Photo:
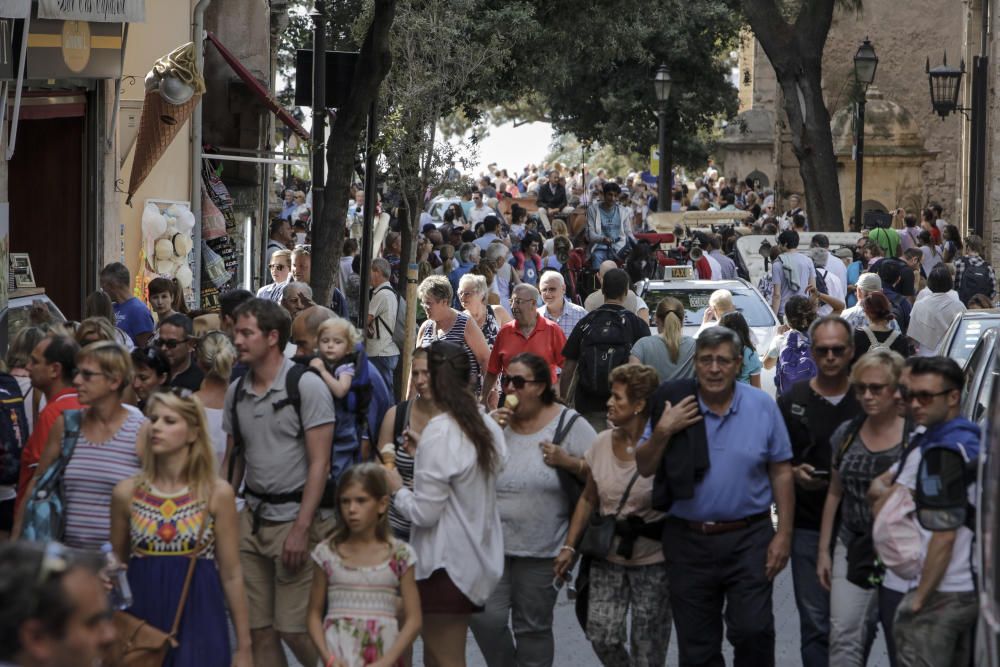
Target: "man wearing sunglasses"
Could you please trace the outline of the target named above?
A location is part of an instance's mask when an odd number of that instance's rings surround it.
[[[26,667],[88,667],[103,663],[100,658],[111,646],[115,636],[106,592],[97,574],[98,562],[85,555],[72,556],[58,543],[53,542],[43,547],[17,541],[0,546],[0,598],[3,602],[0,612],[0,665]]]
[[[166,318],[159,324],[158,331],[159,335],[154,343],[163,353],[169,362],[171,370],[168,384],[172,387],[178,387],[193,392],[198,390],[204,377],[204,373],[193,360],[193,348],[195,339],[193,337],[193,324],[190,318],[180,313],[176,313]]]
[[[817,573],[817,556],[823,509],[829,484],[832,450],[831,437],[840,425],[860,413],[861,407],[849,384],[849,375],[854,353],[852,327],[844,320],[833,315],[816,320],[810,327],[811,355],[817,367],[817,376],[796,383],[777,400],[792,443],[796,511],[791,560],[793,585],[800,623],[800,649],[802,664],[806,667],[825,667],[828,663],[829,612],[830,606],[829,592],[821,585]]]
[[[970,665],[971,638],[978,610],[973,569],[973,530],[964,526],[956,530],[931,532],[920,528],[925,552],[923,568],[917,580],[904,583],[905,594],[896,609],[893,631],[899,665]],[[915,492],[922,451],[931,446],[949,445],[961,450],[969,461],[978,458],[980,443],[980,429],[976,424],[959,416],[964,375],[955,360],[939,357],[913,357],[907,361],[909,373],[901,378],[900,395],[905,406],[919,426],[900,462],[873,481],[869,496],[875,500],[876,513],[880,506],[878,501],[887,496],[894,484],[900,484]],[[969,503],[975,503],[974,485],[969,486]]]

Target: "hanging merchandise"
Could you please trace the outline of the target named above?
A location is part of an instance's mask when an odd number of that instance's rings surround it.
[[[202,253],[203,281],[208,281],[217,289],[221,290],[232,277],[229,271],[227,271],[225,263],[222,257],[211,248],[205,240],[202,240]]]
[[[187,302],[193,304],[192,238],[193,216],[187,203],[155,200],[147,200],[142,215],[143,241],[140,258],[141,270],[137,274],[136,296],[145,301],[149,300],[145,289],[151,280],[157,277],[175,279],[180,286]]]
[[[226,220],[207,192],[203,190],[202,195],[202,238],[208,240],[215,239],[226,235]]]
[[[128,189],[127,203],[131,205],[132,198],[193,112],[205,90],[204,79],[195,62],[195,48],[193,42],[188,42],[156,61],[145,79],[145,94]]]

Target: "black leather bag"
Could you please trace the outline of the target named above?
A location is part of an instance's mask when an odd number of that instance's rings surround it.
[[[602,515],[599,511],[595,511],[589,519],[583,536],[579,546],[579,552],[584,556],[604,559],[610,553],[615,534],[618,517],[628,500],[631,490],[639,475],[638,469],[632,477],[625,490],[614,514],[610,515]]]

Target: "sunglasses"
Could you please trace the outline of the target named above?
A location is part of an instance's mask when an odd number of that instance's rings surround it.
[[[957,391],[957,388],[951,388],[936,392],[919,391],[917,392],[910,391],[907,387],[901,386],[899,390],[903,400],[908,404],[915,400],[922,406],[927,406],[931,404],[935,398],[946,395],[953,391]]]
[[[853,388],[856,395],[860,397],[869,392],[873,395],[879,395],[883,393],[889,385],[886,383],[872,383],[868,384],[862,383],[854,383]]]
[[[281,264],[272,264],[268,267],[273,270],[283,270],[287,268],[289,268],[285,265]]]
[[[164,339],[160,338],[153,342],[158,347],[164,347],[171,350],[175,348],[180,345],[185,344],[189,341],[187,338],[180,340],[174,340]]]
[[[543,383],[544,381],[528,379],[522,376],[508,375],[503,378],[502,382],[502,386],[505,387],[509,384],[513,385],[514,388],[519,390],[524,388],[527,383]]]
[[[846,346],[816,346],[812,348],[816,357],[825,357],[832,353],[835,357],[840,357],[844,355],[849,348]]]
[[[78,368],[75,372],[76,375],[80,375],[84,380],[88,382],[97,376],[106,376],[106,373],[99,371],[94,371],[83,369]]]

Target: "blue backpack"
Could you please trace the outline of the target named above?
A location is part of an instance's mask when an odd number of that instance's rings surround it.
[[[789,392],[794,384],[803,380],[809,380],[817,375],[818,369],[811,355],[810,344],[807,336],[794,330],[788,334],[785,346],[779,355],[775,379],[779,395],[784,395]]]
[[[0,485],[14,486],[19,480],[21,454],[28,438],[27,421],[23,396],[16,378],[8,374],[0,374]]]
[[[31,497],[25,502],[22,539],[42,543],[61,540],[65,531],[66,509],[64,478],[65,469],[72,456],[80,431],[82,410],[67,410],[62,413],[64,420],[64,430],[61,447],[60,457],[49,466],[34,488]]]

